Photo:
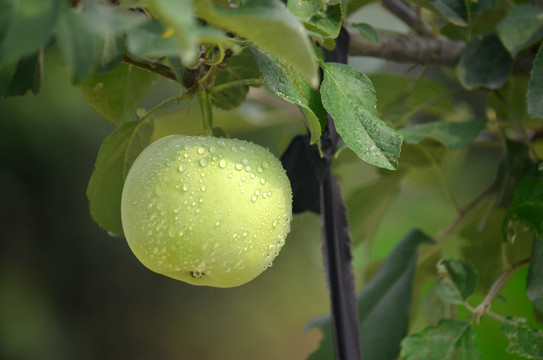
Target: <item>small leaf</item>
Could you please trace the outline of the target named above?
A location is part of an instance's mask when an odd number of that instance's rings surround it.
[[[237,9],[224,9],[214,6],[210,0],[200,0],[195,3],[197,16],[211,24],[237,34],[277,57],[294,68],[312,87],[317,88],[319,80],[317,60],[310,41],[306,35],[303,27],[295,17],[287,11],[286,7],[279,0],[249,0],[245,2]]]
[[[326,123],[326,113],[321,101],[319,92],[313,89],[310,85],[295,68],[278,58],[254,47],[250,48],[254,55],[260,69],[269,88],[274,94],[287,101],[298,106],[304,116],[307,125],[311,135],[311,144],[315,143],[319,140]]]
[[[378,43],[379,39],[377,31],[370,25],[366,23],[355,23],[357,24],[353,24],[353,25],[366,40],[371,43],[376,44]]]
[[[538,236],[543,236],[543,178],[540,177],[536,178],[526,178],[518,185],[515,191],[514,197],[509,207],[503,223],[503,228],[504,236],[506,236],[507,229],[510,225],[510,222],[520,221],[524,225],[528,227],[532,232]]]
[[[23,58],[19,61],[15,72],[5,95],[8,96],[24,96],[29,90],[38,95],[41,85],[42,79],[43,55],[41,51],[32,56]]]
[[[516,354],[529,359],[543,359],[543,331],[540,329],[533,328],[526,325],[524,319],[518,318],[509,318],[502,322],[501,333],[509,339],[509,345],[506,351],[512,354]]]
[[[451,150],[455,150],[460,149],[469,145],[474,141],[485,126],[486,122],[474,120],[475,121],[455,122],[434,122],[417,125],[398,130],[399,133],[403,135],[405,142],[415,144],[419,142],[423,139],[429,137],[435,138],[441,142]]]
[[[478,273],[470,264],[456,260],[442,260],[438,265],[438,271],[440,275],[436,283],[436,293],[445,301],[456,304],[462,304],[476,290],[478,282]]]
[[[543,312],[543,237],[539,237],[535,236],[533,240],[528,273],[526,285],[526,289],[528,297],[536,309]]]
[[[400,350],[400,343],[407,333],[409,318],[411,291],[417,258],[417,250],[419,245],[433,241],[419,230],[414,230],[407,234],[390,254],[387,259],[370,281],[364,287],[358,296],[358,303],[361,345],[364,359],[379,360],[396,359]],[[319,317],[311,322],[308,326],[318,326],[323,329],[325,336],[320,348],[310,356],[309,360],[328,360],[333,358],[333,345],[330,320],[325,317]]]
[[[467,26],[469,22],[469,10],[467,6],[467,2],[463,0],[428,0],[432,7],[433,7],[447,20],[453,24],[460,26]]]
[[[324,63],[324,78],[321,88],[322,103],[335,122],[336,128],[346,145],[352,150],[363,160],[373,165],[392,170],[397,169],[401,149],[402,137],[399,133],[387,126],[376,114],[376,97],[372,83],[366,76],[353,67],[337,63]]]
[[[10,7],[5,4],[2,8],[4,11],[10,8],[11,12],[6,15],[6,19],[4,34],[0,44],[0,62],[13,62],[19,60],[19,58],[29,56],[37,52],[50,37],[57,22],[61,6],[61,1],[57,0],[25,0],[23,1],[12,1]]]
[[[480,359],[480,355],[473,342],[474,332],[469,323],[456,320],[452,320],[446,319],[439,322],[437,326],[429,327],[418,333],[410,335],[403,340],[401,354],[403,360],[453,360],[458,359],[475,360]]]
[[[213,86],[215,87],[228,84],[237,81],[251,79],[258,79],[262,77],[255,59],[250,50],[246,47],[240,54],[233,56],[228,59],[228,66],[219,72],[215,78]],[[236,108],[242,104],[246,97],[249,90],[249,86],[243,85],[228,88],[219,92],[212,92],[211,100],[213,105],[226,110],[230,110]]]
[[[497,89],[504,85],[508,78],[512,69],[512,60],[510,55],[504,47],[496,34],[492,34],[481,38],[477,38],[471,41],[467,46],[460,59],[457,69],[459,79],[463,86],[468,89],[483,87],[490,89]]]
[[[421,313],[424,319],[428,324],[432,326],[437,326],[440,320],[447,319],[453,319],[457,317],[456,305],[450,303],[445,301],[439,296],[437,294],[436,287],[432,286],[424,296],[421,305]]]
[[[521,51],[536,43],[543,38],[543,8],[530,5],[517,5],[512,8],[501,22],[497,25],[496,29],[503,44],[513,58]]]
[[[80,88],[88,103],[98,112],[108,120],[117,126],[121,125],[134,119],[134,115],[143,98],[151,86],[156,76],[150,73],[132,66],[122,63],[116,69],[104,75],[96,74]]]
[[[533,64],[532,70],[527,92],[528,113],[533,117],[538,118],[543,118],[543,45],[541,45],[539,49]]]
[[[87,191],[91,215],[101,228],[116,235],[123,235],[121,216],[121,196],[125,178],[132,164],[141,151],[149,144],[153,130],[153,124],[146,120],[126,123],[115,131],[105,139],[99,151],[92,175],[90,179]]]
[[[307,30],[314,32],[320,35],[324,38],[335,39],[338,35],[341,27],[342,17],[342,12],[341,3],[334,5],[328,5],[325,10],[319,9],[308,17],[301,19]],[[289,9],[292,13],[292,4],[301,4],[298,0],[293,1],[289,1]]]

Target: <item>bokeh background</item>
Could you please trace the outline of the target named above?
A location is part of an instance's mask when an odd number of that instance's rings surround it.
[[[87,105],[79,90],[70,84],[70,74],[57,50],[46,53],[43,85],[40,95],[0,100],[0,359],[11,360],[117,359],[206,360],[298,360],[305,359],[318,345],[321,335],[318,329],[306,329],[307,321],[329,310],[328,294],[322,266],[319,217],[313,214],[296,215],[285,246],[271,268],[249,284],[231,289],[196,287],[150,272],[137,261],[122,238],[111,237],[94,223],[89,213],[85,192],[101,142],[115,128]],[[443,190],[434,184],[423,184],[416,181],[405,182],[376,231],[371,245],[363,244],[355,249],[356,287],[361,288],[366,278],[366,268],[384,258],[410,229],[418,227],[433,236],[455,217]],[[267,147],[279,157],[293,136],[304,132],[303,121],[292,107],[274,100],[261,91],[251,94],[264,102],[250,101],[236,112],[215,112],[215,124],[225,129],[231,136],[254,141]],[[460,202],[464,204],[493,181],[499,161],[499,150],[484,147],[455,152],[447,162],[445,171]],[[202,134],[197,102],[167,108],[156,117],[155,139],[170,133]],[[509,283],[504,292],[507,304],[498,301],[494,310],[526,317],[534,325],[533,309],[524,292],[526,269],[521,269]],[[377,177],[375,169],[359,161],[353,161],[347,152],[334,169],[346,195]],[[485,317],[477,330],[476,340],[485,359],[518,359],[503,353],[506,346],[496,321]],[[165,80],[158,80],[141,106],[148,109],[180,90],[176,85]],[[401,31],[401,25],[378,8],[369,7],[359,20]],[[368,59],[353,59],[354,64],[371,75],[381,69],[384,64]],[[425,322],[415,319],[414,327],[423,327]]]

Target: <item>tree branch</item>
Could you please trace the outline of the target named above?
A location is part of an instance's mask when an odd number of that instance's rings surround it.
[[[148,71],[175,81],[178,81],[177,77],[170,67],[159,62],[146,61],[136,60],[129,57],[126,55],[122,61],[126,63]]]
[[[402,63],[412,63],[422,65],[440,65],[452,67],[457,65],[466,46],[465,42],[452,40],[445,38],[434,38],[419,36],[412,36],[399,34],[379,33],[379,40],[377,44],[372,43],[366,40],[355,30],[350,30],[351,39],[349,51],[349,55],[354,56],[369,56]],[[519,75],[526,75],[530,73],[535,56],[535,51],[529,50],[518,55],[515,59],[513,69],[513,73]]]
[[[432,29],[415,13],[403,2],[400,0],[382,0],[382,5],[395,15],[418,34],[423,36],[432,37],[434,36]]]

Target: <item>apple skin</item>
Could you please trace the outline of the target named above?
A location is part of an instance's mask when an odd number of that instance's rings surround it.
[[[279,160],[265,148],[243,140],[198,136],[170,135],[156,141],[150,145],[137,157],[126,178],[122,194],[121,211],[124,234],[133,253],[149,270],[195,285],[222,287],[232,287],[244,284],[255,278],[271,265],[284,243],[289,230],[292,216],[292,193],[289,180]]]

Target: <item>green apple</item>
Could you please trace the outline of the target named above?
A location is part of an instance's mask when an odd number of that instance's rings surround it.
[[[243,140],[198,136],[171,135],[160,139],[148,146],[136,159],[127,176],[122,195],[121,210],[123,230],[131,250],[145,266],[156,272],[191,284],[220,287],[233,287],[249,282],[270,266],[281,248],[289,231],[292,214],[292,194],[289,180],[279,160],[265,148]]]

